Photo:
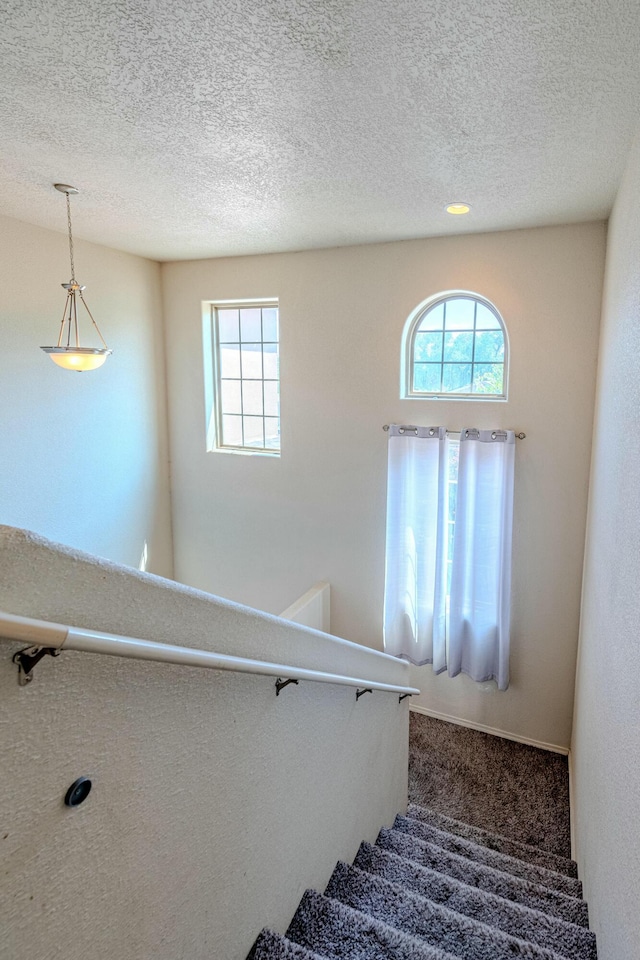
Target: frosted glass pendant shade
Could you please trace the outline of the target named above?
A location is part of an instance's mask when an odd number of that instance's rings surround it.
[[[42,347],[41,349],[48,354],[54,363],[65,369],[81,372],[96,369],[102,366],[112,351],[107,349],[51,347]]]

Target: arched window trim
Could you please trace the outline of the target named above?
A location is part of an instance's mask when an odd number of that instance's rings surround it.
[[[507,402],[508,396],[509,360],[510,356],[508,332],[505,322],[495,304],[482,295],[472,291],[462,290],[451,290],[436,294],[421,302],[410,314],[405,324],[402,336],[400,382],[400,399],[423,399],[472,400],[478,402]],[[486,306],[498,320],[504,336],[504,370],[502,394],[490,394],[442,392],[429,393],[414,391],[412,387],[415,338],[417,329],[424,314],[430,309],[445,301],[457,297],[470,298]]]

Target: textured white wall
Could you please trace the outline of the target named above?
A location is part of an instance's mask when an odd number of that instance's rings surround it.
[[[0,355],[0,522],[29,528],[66,543],[137,567],[146,542],[148,546],[148,569],[170,576],[172,570],[162,315],[158,264],[90,243],[75,241],[77,276],[87,286],[86,299],[113,353],[101,370],[79,374],[59,369],[38,347],[56,343],[66,294],[59,284],[69,279],[68,245],[66,235],[0,217],[0,328],[3,334]],[[84,343],[94,345],[89,319],[81,318]],[[61,227],[64,222],[64,203],[61,197]]]
[[[574,781],[574,821],[578,856],[601,960],[637,960],[640,941],[638,894],[640,887],[640,691],[640,483],[640,279],[640,140],[632,151],[610,223],[609,231],[587,537],[580,648],[576,686],[576,706],[572,750]]]
[[[167,339],[176,575],[180,580],[275,613],[280,611],[320,578],[332,582],[332,632],[380,648],[384,567],[386,439],[381,426],[388,421],[514,427],[528,433],[517,451],[514,580],[512,686],[505,694],[485,692],[462,676],[452,681],[424,667],[414,676],[423,707],[543,742],[569,746],[605,237],[603,223],[265,256],[166,264],[162,268]],[[205,452],[201,317],[201,300],[278,296],[281,302],[282,459],[237,456]],[[409,312],[430,294],[457,288],[479,291],[495,303],[507,322],[511,345],[511,380],[508,404],[399,400],[400,335]]]
[[[353,688],[300,682],[276,696],[272,678],[142,663],[72,652],[41,662],[29,687],[19,688],[11,654],[19,645],[0,644],[0,727],[3,739],[0,784],[0,919],[2,960],[115,960],[243,960],[262,925],[285,929],[306,886],[324,887],[338,858],[352,859],[362,838],[373,842],[379,828],[407,806],[408,706],[394,694],[374,693],[356,702]],[[408,666],[375,652],[102,560],[97,562],[15,530],[0,527],[0,610],[227,653],[345,673],[405,685]],[[92,777],[93,789],[85,804],[73,811],[63,806],[65,790],[80,774]]]

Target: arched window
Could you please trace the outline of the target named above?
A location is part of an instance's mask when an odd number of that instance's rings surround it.
[[[508,342],[506,328],[500,314],[492,303],[477,294],[462,291],[441,294],[422,303],[409,316],[403,333],[401,375],[401,398],[438,398],[488,400],[506,400],[508,380]]]

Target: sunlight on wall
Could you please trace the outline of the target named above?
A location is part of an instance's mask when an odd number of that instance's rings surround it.
[[[0,460],[0,523],[32,530],[55,540],[135,567],[139,564],[141,543],[146,542],[156,573],[172,576],[172,563],[160,274],[157,263],[79,240],[77,251],[95,315],[99,316],[113,354],[103,368],[78,376],[53,364],[40,349],[59,328],[62,303],[60,284],[68,269],[65,236],[7,218],[0,218],[0,321],[4,343],[0,358],[0,434],[3,438],[3,454]],[[33,280],[27,287],[14,281],[25,274]]]

